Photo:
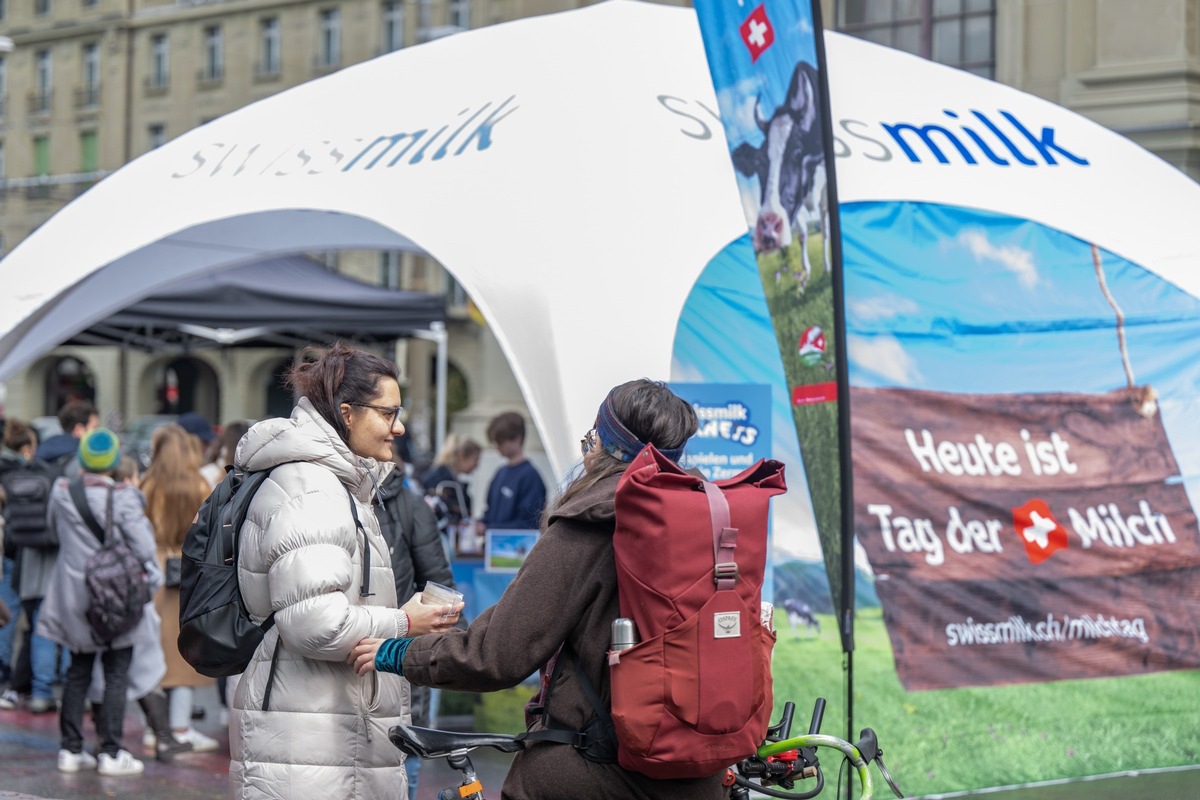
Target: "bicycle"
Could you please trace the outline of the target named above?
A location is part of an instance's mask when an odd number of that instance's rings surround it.
[[[729,767],[724,782],[731,787],[730,800],[748,800],[751,790],[773,797],[789,800],[809,800],[823,792],[825,781],[817,756],[818,748],[835,749],[858,772],[860,789],[859,800],[874,800],[874,779],[869,766],[873,761],[897,799],[904,796],[884,763],[876,734],[871,728],[863,728],[858,742],[852,743],[840,738],[819,733],[826,700],[817,698],[808,733],[794,737],[789,736],[796,705],[786,702],[780,723],[769,728],[765,740],[755,754]],[[461,784],[440,790],[439,800],[485,800],[482,784],[475,772],[468,753],[480,747],[492,747],[506,754],[523,750],[527,743],[510,734],[455,732],[421,727],[398,725],[389,730],[390,741],[409,756],[426,759],[443,758],[462,775]],[[793,791],[797,780],[816,779],[815,787],[807,791]]]

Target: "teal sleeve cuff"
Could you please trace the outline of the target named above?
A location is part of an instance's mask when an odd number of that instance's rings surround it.
[[[377,671],[403,675],[403,658],[413,638],[392,638],[386,640],[380,645],[375,658],[375,667]]]

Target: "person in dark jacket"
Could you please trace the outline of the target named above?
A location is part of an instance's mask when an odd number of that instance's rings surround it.
[[[583,440],[583,469],[547,512],[542,535],[497,604],[483,612],[466,630],[416,638],[363,640],[350,656],[358,672],[375,670],[401,673],[413,684],[467,691],[492,691],[515,686],[545,664],[566,642],[607,707],[611,701],[607,659],[611,621],[620,616],[613,546],[615,490],[628,462],[645,443],[654,443],[661,451],[678,453],[698,427],[693,408],[661,383],[641,379],[617,386],[605,398],[606,414]],[[621,768],[618,764],[591,762],[572,746],[535,741],[515,756],[501,795],[512,800],[555,797],[624,800],[713,800],[727,797],[721,774],[699,779],[656,780]],[[571,663],[565,663],[550,700],[549,712],[559,725],[580,732],[595,718],[595,711],[585,695]],[[618,419],[622,431],[604,420]]]
[[[453,589],[453,576],[434,513],[423,497],[407,485],[406,465],[402,456],[402,438],[398,436],[393,441],[395,468],[378,488],[375,500],[375,513],[390,550],[392,567],[398,597],[411,597],[431,581]],[[433,714],[431,688],[412,686],[410,697],[411,714],[414,726],[430,726]],[[421,759],[407,758],[404,765],[408,780],[408,797],[415,800]]]
[[[481,538],[488,529],[536,529],[545,508],[546,498],[545,485],[539,473],[524,453],[525,421],[519,413],[510,411],[499,414],[490,421],[487,428],[487,439],[495,445],[505,462],[496,472],[488,487],[486,510],[477,524],[477,533]]]

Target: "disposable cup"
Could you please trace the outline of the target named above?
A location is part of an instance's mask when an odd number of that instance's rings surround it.
[[[421,600],[422,604],[431,605],[455,605],[462,601],[463,597],[462,593],[440,584],[433,582],[427,582],[422,593]]]

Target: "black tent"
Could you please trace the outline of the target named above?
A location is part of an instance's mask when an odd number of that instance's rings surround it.
[[[331,271],[303,256],[272,259],[191,279],[146,298],[73,336],[69,344],[128,346],[156,351],[244,345],[293,347],[340,337],[369,342],[426,334],[445,321],[445,297],[437,294],[392,290],[367,284]]]

